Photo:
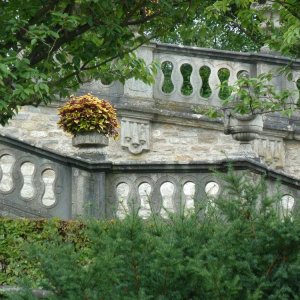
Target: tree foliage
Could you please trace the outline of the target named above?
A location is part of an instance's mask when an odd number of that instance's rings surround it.
[[[198,1],[198,4],[194,14],[187,17],[184,24],[177,23],[175,29],[166,36],[160,39],[160,41],[185,45],[218,49],[236,51],[257,51],[263,44],[262,35],[257,32],[253,35],[253,27],[257,27],[257,23],[254,23],[248,28],[242,26],[237,14],[237,9],[234,4],[228,3],[228,9],[221,12],[213,9],[213,4],[217,1]]]
[[[228,95],[222,99],[222,107],[208,109],[205,114],[211,117],[219,117],[222,112],[228,109],[235,113],[242,114],[248,114],[252,115],[259,114],[265,114],[275,112],[279,112],[283,115],[290,116],[297,110],[298,110],[300,105],[299,100],[299,91],[291,89],[278,89],[272,82],[275,72],[270,72],[268,73],[260,73],[257,77],[241,76],[232,86],[228,86],[228,82],[226,80],[221,83],[221,88],[228,90]]]
[[[127,0],[123,1],[97,0],[26,0],[2,0],[0,4],[0,93],[1,97],[0,106],[0,123],[4,124],[15,114],[19,106],[30,104],[37,105],[51,101],[57,95],[61,97],[67,96],[87,80],[103,78],[110,80],[118,79],[123,82],[126,78],[135,77],[149,83],[153,80],[154,65],[148,67],[142,59],[138,59],[132,51],[144,43],[156,37],[165,35],[168,31],[172,30],[175,24],[183,22],[185,16],[192,13],[194,9],[192,1],[184,0],[137,1]]]
[[[265,11],[255,9],[252,5],[254,0],[216,0],[212,1],[188,0],[142,0],[138,1],[128,0],[46,0],[2,0],[0,4],[0,96],[0,124],[5,124],[17,112],[19,107],[28,104],[36,105],[49,102],[57,97],[66,97],[79,88],[80,84],[93,79],[102,79],[107,82],[114,80],[123,81],[131,77],[142,80],[147,83],[153,82],[153,75],[157,68],[156,64],[147,65],[131,51],[152,39],[180,44],[241,51],[257,50],[266,43],[272,48],[288,55],[300,57],[300,22],[299,18],[300,4],[298,0],[277,0],[271,1],[272,8],[267,7],[280,15],[280,28],[265,18]],[[265,29],[261,29],[261,24],[265,24]]]
[[[300,2],[297,0],[275,0],[269,1],[263,0],[259,1],[249,0],[217,0],[211,5],[207,7],[207,11],[209,18],[215,18],[218,20],[223,20],[224,16],[227,18],[226,23],[231,22],[237,26],[250,38],[254,41],[259,37],[259,41],[264,44],[269,45],[271,49],[277,50],[283,54],[296,57],[300,57]],[[260,8],[257,4],[261,4]]]

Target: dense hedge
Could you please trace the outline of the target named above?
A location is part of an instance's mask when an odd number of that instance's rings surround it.
[[[62,243],[72,242],[77,247],[81,247],[86,244],[86,238],[85,226],[82,222],[76,221],[62,221],[58,219],[47,220],[43,219],[36,220],[22,219],[12,219],[1,217],[0,222],[0,285],[16,285],[23,276],[27,276],[35,282],[35,286],[38,286],[42,277],[42,272],[40,272],[36,263],[28,257],[28,252],[31,245],[46,245],[46,243],[53,241],[54,237],[60,237]]]
[[[300,223],[297,216],[281,218],[278,214],[276,197],[271,198],[266,194],[263,182],[253,185],[246,178],[234,178],[229,174],[225,179],[227,183],[227,193],[215,200],[214,205],[207,203],[196,214],[188,216],[173,215],[167,220],[156,217],[145,221],[132,214],[124,220],[73,222],[48,221],[2,220],[6,231],[5,244],[1,244],[2,259],[7,268],[1,278],[2,283],[16,283],[17,278],[29,277],[31,287],[39,286],[53,292],[53,299],[218,299],[299,299],[300,291]],[[12,299],[33,299],[28,296],[14,295]],[[26,246],[23,253],[25,241],[29,242],[32,246]]]

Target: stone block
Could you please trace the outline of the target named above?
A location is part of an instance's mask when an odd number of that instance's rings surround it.
[[[28,113],[22,113],[22,112],[18,114],[14,117],[14,120],[28,120],[30,118],[30,114]]]
[[[49,132],[43,131],[31,131],[30,136],[36,138],[43,138],[47,137],[48,133]]]

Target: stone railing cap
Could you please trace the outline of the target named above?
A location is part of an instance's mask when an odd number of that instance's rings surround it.
[[[254,52],[247,53],[245,52],[241,52],[222,50],[208,48],[204,48],[188,46],[160,43],[152,43],[151,46],[155,45],[154,52],[164,53],[168,53],[179,54],[187,56],[206,57],[204,58],[214,59],[236,61],[241,62],[252,63],[261,62],[269,64],[274,64],[283,65],[290,64],[294,68],[300,68],[300,59],[297,59],[284,56],[264,53]]]

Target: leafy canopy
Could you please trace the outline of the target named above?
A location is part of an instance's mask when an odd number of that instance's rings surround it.
[[[163,42],[180,44],[184,45],[202,47],[226,50],[247,52],[248,51],[257,51],[264,43],[261,33],[258,32],[258,22],[249,23],[249,28],[243,27],[240,19],[237,13],[237,8],[235,4],[228,3],[228,9],[221,11],[215,9],[214,5],[217,1],[204,0],[202,1],[198,1],[197,7],[193,15],[188,15],[184,24],[178,23],[173,31],[159,40]]]
[[[300,58],[300,2],[297,0],[277,0],[269,1],[263,0],[259,1],[249,0],[218,0],[206,8],[206,18],[215,22],[223,22],[226,24],[232,24],[232,29],[237,28],[251,40],[258,48],[263,45],[268,47],[273,51],[295,58]],[[298,91],[290,88],[279,90],[273,85],[275,77],[285,75],[287,79],[294,82],[300,91],[300,82],[299,77],[293,75],[289,67],[289,65],[284,68],[278,69],[276,72],[260,74],[254,78],[239,78],[229,90],[233,92],[231,97],[227,97],[223,102],[225,108],[231,107],[236,112],[243,114],[269,113],[268,112],[280,111],[285,114],[290,115],[297,109],[299,109]],[[218,111],[210,110],[209,115],[214,116],[218,116]],[[221,89],[227,88],[228,82],[224,81],[221,85]],[[240,50],[246,45],[242,41]],[[242,35],[236,36],[241,39]]]
[[[93,79],[118,80],[123,81],[127,78],[134,77],[148,83],[152,82],[155,65],[147,66],[142,59],[138,59],[132,51],[144,43],[156,37],[162,36],[173,29],[175,23],[181,23],[187,15],[193,12],[193,1],[185,0],[142,0],[138,1],[128,0],[60,0],[2,0],[0,4],[0,93],[1,97],[0,106],[0,124],[5,124],[17,111],[19,106],[30,104],[37,105],[51,101],[56,96],[63,97],[68,96],[84,82]]]
[[[258,34],[262,36],[264,43],[270,46],[270,48],[278,51],[285,55],[289,55],[300,58],[300,2],[297,0],[278,0],[268,1],[264,0],[260,1],[246,0],[220,0],[215,2],[209,9],[211,13],[215,17],[222,18],[223,15],[231,12],[237,22],[247,31],[254,36]],[[260,7],[257,6],[258,3],[263,5]]]
[[[152,39],[168,42],[230,50],[245,51],[258,50],[264,43],[284,54],[300,57],[300,2],[296,0],[279,0],[269,1],[271,6],[267,9],[278,13],[280,17],[280,29],[265,18],[264,11],[253,8],[253,0],[218,0],[212,1],[186,0],[62,0],[2,0],[0,4],[0,124],[4,125],[18,110],[18,107],[29,104],[33,105],[46,104],[56,97],[68,97],[86,81],[102,79],[108,82],[114,80],[123,81],[132,77],[151,83],[157,67],[155,63],[148,65],[131,51]],[[261,28],[260,24],[265,24],[265,30]]]

